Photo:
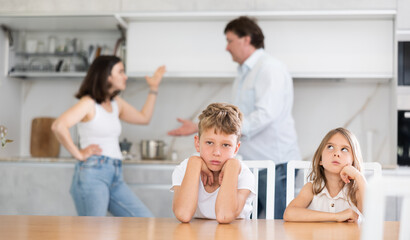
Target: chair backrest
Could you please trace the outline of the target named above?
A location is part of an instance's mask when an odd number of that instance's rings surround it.
[[[295,193],[295,169],[299,169],[303,171],[303,173],[304,185],[307,181],[307,177],[310,171],[311,167],[311,163],[310,161],[292,160],[288,162],[287,167],[287,179],[286,200],[286,206],[294,199]]]
[[[253,206],[252,219],[257,219],[258,205],[258,188],[259,170],[263,169],[267,169],[267,182],[266,187],[267,185],[266,194],[266,219],[274,219],[274,211],[275,177],[275,163],[271,160],[244,160],[243,162],[250,168],[253,173],[255,177],[255,186],[256,196],[253,202]]]
[[[311,161],[292,160],[288,162],[287,169],[287,187],[286,206],[294,199],[295,195],[295,169],[299,169],[304,172],[303,173],[303,184],[306,184],[308,179],[307,178],[309,174],[311,171]],[[382,169],[380,163],[374,162],[366,162],[363,164],[363,168],[365,175],[368,171],[372,171],[374,177],[380,177],[382,174]]]
[[[373,177],[381,177],[382,175],[382,168],[380,163],[376,162],[364,162],[363,169],[364,167],[364,172],[366,177],[368,171],[372,171],[373,173]]]
[[[410,227],[409,229],[410,221],[410,177],[395,176],[397,177],[375,177],[369,181],[366,190],[366,195],[364,205],[364,219],[361,235],[361,240],[381,240],[383,237],[384,220],[386,196],[402,196],[403,198],[400,220],[399,240],[410,239]]]

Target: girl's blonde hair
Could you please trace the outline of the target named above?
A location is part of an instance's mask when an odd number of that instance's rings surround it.
[[[313,192],[315,195],[321,192],[327,184],[327,180],[325,176],[323,166],[319,164],[322,160],[322,153],[324,149],[329,141],[331,137],[338,133],[342,134],[348,141],[352,150],[353,160],[352,166],[356,168],[358,171],[362,172],[362,165],[363,161],[359,143],[355,135],[348,130],[344,128],[337,128],[328,132],[321,142],[313,157],[312,162],[312,170],[308,177],[313,183]],[[349,200],[357,207],[357,203],[356,194],[358,187],[355,181],[351,181],[347,185],[348,191],[347,196]]]

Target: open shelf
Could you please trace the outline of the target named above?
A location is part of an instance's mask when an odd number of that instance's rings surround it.
[[[47,30],[47,31],[86,30],[113,30],[117,29],[118,22],[114,15],[67,15],[47,15],[43,14],[39,15],[32,15],[7,14],[0,16],[0,23],[4,25],[13,30],[42,31]]]
[[[8,75],[9,77],[18,78],[81,78],[85,77],[86,73],[87,72],[43,72],[40,71],[36,72],[12,72]]]

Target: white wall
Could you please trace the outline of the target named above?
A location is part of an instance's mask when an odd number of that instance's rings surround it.
[[[368,134],[372,134],[371,139],[373,143],[372,150],[373,161],[379,161],[384,164],[394,164],[395,160],[389,159],[390,146],[389,131],[390,118],[389,114],[390,98],[390,87],[389,83],[343,81],[327,80],[295,80],[295,100],[293,112],[299,137],[299,145],[304,159],[310,159],[323,137],[330,129],[341,126],[345,126],[349,120],[356,116],[347,127],[353,131],[359,139],[365,159],[369,155]],[[211,102],[222,101],[229,101],[231,88],[230,83],[200,83],[192,81],[167,81],[166,77],[159,90],[158,101],[151,124],[144,126],[137,126],[124,123],[121,140],[125,137],[133,143],[131,152],[139,157],[138,143],[143,139],[164,139],[169,147],[173,144],[173,148],[182,159],[195,151],[193,143],[193,136],[173,138],[165,134],[170,130],[179,126],[176,120],[177,117],[188,118],[195,116]],[[29,156],[31,118],[41,116],[49,116],[56,117],[77,101],[73,96],[78,89],[81,80],[65,79],[43,79],[23,81],[22,125],[21,144],[22,142],[21,155]],[[147,84],[143,81],[129,80],[126,91],[121,95],[136,107],[140,109],[144,102],[148,92]],[[356,115],[369,98],[370,99],[363,111]],[[67,152],[62,149],[61,156],[69,156]]]
[[[21,81],[7,78],[6,75],[5,61],[2,59],[0,66],[0,125],[7,126],[8,130],[7,138],[15,141],[8,144],[3,148],[0,147],[0,156],[16,155],[20,154],[20,148],[19,141],[20,143],[21,109],[22,106],[21,101]],[[6,56],[6,49],[8,42],[5,38],[5,36],[1,31],[0,36],[0,56]]]
[[[324,80],[309,81],[297,80],[295,84],[295,101],[293,109],[302,156],[306,160],[310,160],[325,134],[331,129],[338,127],[346,127],[352,131],[358,138],[360,143],[363,155],[365,161],[378,161],[384,165],[395,164],[396,159],[390,159],[390,154],[392,147],[390,136],[390,131],[391,117],[389,114],[391,104],[390,100],[390,83],[364,83],[364,82]]]

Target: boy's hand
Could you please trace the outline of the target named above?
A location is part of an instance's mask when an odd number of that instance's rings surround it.
[[[341,171],[340,174],[342,181],[346,183],[350,183],[350,180],[355,180],[357,178],[357,174],[360,174],[360,172],[354,167],[350,165],[346,165]]]
[[[339,222],[357,222],[359,217],[357,213],[353,210],[350,208],[338,213],[336,213],[336,221]]]
[[[237,166],[238,168],[238,176],[241,170],[241,166],[239,160],[232,158],[230,159],[228,159],[224,164],[219,175],[219,184],[221,185],[223,180],[224,174],[226,169],[231,167],[233,166]]]
[[[204,186],[208,185],[212,185],[213,181],[213,173],[210,171],[205,162],[200,156],[191,156],[188,161],[192,161],[197,162],[201,164],[201,168],[200,173],[202,181]]]
[[[210,187],[213,183],[214,182],[213,177],[213,173],[207,166],[205,162],[201,157],[197,156],[193,156],[193,158],[196,158],[201,161],[201,178],[204,186],[209,185]]]

